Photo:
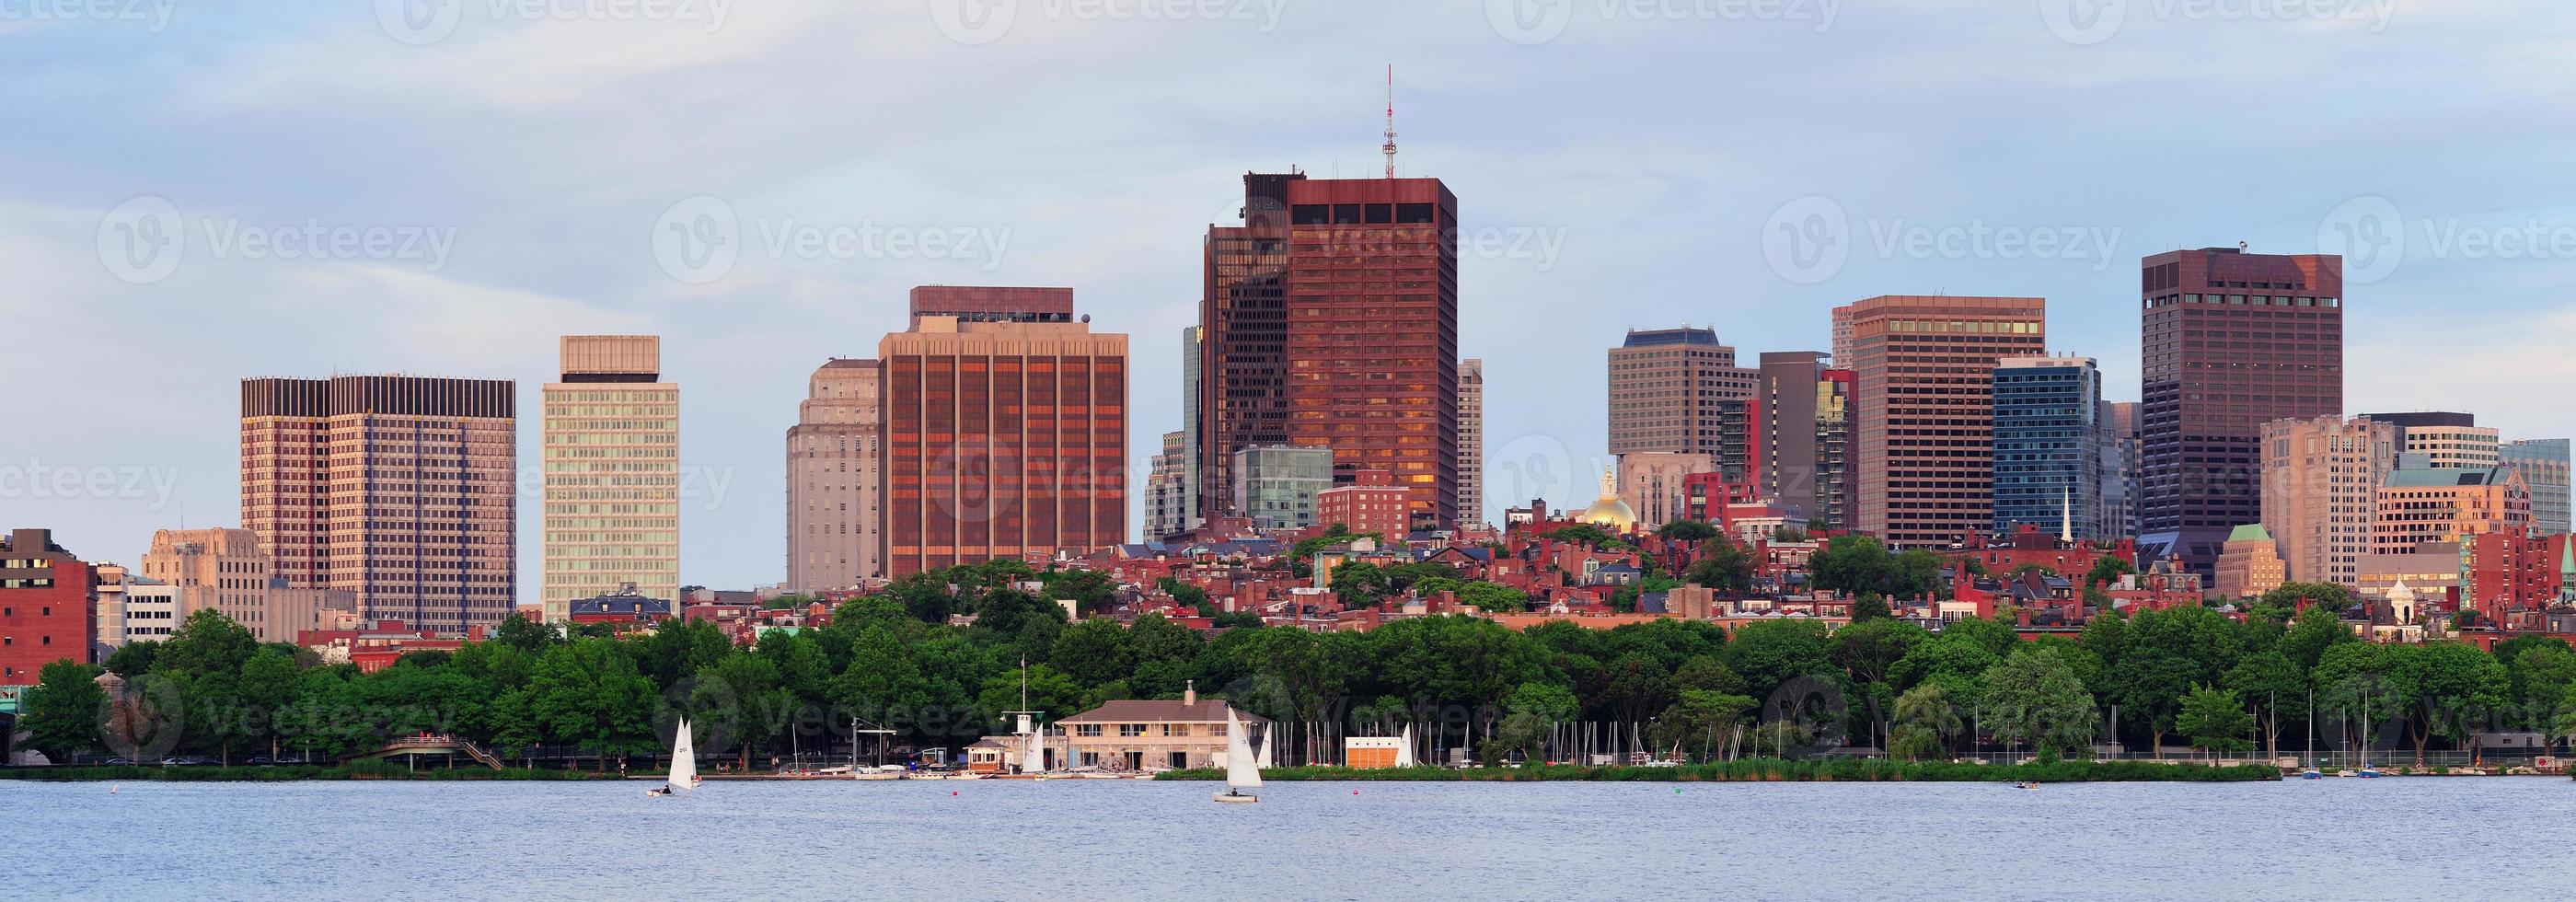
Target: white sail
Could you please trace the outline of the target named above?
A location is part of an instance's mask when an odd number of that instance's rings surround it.
[[[1232,790],[1256,789],[1261,787],[1258,762],[1249,742],[1246,729],[1229,705],[1228,714],[1227,786]]]
[[[675,791],[691,790],[695,787],[696,775],[694,751],[691,726],[684,716],[679,722],[667,784]]]
[[[1414,753],[1414,739],[1412,726],[1408,724],[1403,730],[1401,736],[1401,743],[1397,752],[1394,766],[1401,768],[1415,767],[1417,763]]]

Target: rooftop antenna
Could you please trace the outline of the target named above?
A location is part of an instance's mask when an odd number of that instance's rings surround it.
[[[1385,177],[1390,180],[1396,178],[1395,163],[1397,148],[1395,141],[1397,134],[1394,125],[1392,65],[1387,66],[1387,94],[1385,142],[1381,149],[1386,158]]]

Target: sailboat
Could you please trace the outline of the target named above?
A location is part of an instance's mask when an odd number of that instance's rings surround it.
[[[1261,788],[1258,761],[1248,739],[1246,730],[1229,705],[1228,710],[1227,791],[1213,795],[1214,801],[1221,803],[1251,803],[1259,801],[1258,796],[1243,791]]]
[[[1408,724],[1402,730],[1401,743],[1393,766],[1399,768],[1407,768],[1418,766],[1414,753],[1414,735],[1412,726]]]
[[[681,717],[678,724],[671,764],[665,785],[646,791],[646,795],[651,797],[668,796],[683,791],[694,790],[702,781],[697,777],[691,727],[687,718]]]

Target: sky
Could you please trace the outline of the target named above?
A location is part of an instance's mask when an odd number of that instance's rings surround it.
[[[0,397],[0,527],[45,527],[87,559],[135,562],[157,528],[238,525],[238,379],[386,372],[514,380],[530,413],[563,334],[658,333],[666,377],[683,386],[683,582],[736,589],[781,580],[784,568],[783,439],[813,369],[833,356],[871,356],[917,284],[1069,285],[1095,329],[1131,335],[1133,484],[1180,413],[1180,329],[1195,322],[1205,228],[1236,216],[1243,172],[1379,173],[1388,65],[1394,67],[1400,174],[1442,178],[1460,200],[1461,354],[1487,361],[1487,516],[1534,497],[1579,505],[1594,496],[1606,446],[1604,353],[1629,329],[1705,324],[1749,360],[1761,351],[1828,349],[1828,309],[1875,294],[2041,295],[2052,349],[2100,357],[2114,401],[2138,395],[2137,258],[2208,245],[2346,254],[2349,412],[2466,409],[2510,438],[2576,435],[2566,389],[2576,372],[2575,8],[2549,0],[1445,0],[1399,3],[1292,0],[336,0],[282,5],[135,0],[0,0]],[[535,598],[538,504],[520,499],[522,600]],[[521,467],[534,464],[538,419],[521,418]]]

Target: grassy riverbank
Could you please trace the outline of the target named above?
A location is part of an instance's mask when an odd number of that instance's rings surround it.
[[[382,762],[357,762],[342,766],[302,765],[260,766],[85,766],[0,768],[0,779],[49,781],[192,782],[274,782],[328,780],[514,781],[599,779],[601,775],[559,770],[467,768],[411,770]]]
[[[1854,759],[1813,761],[1751,760],[1667,767],[1545,765],[1516,768],[1453,769],[1430,767],[1395,769],[1353,769],[1334,767],[1293,767],[1265,769],[1262,774],[1264,781],[1529,781],[1674,782],[1885,781],[1966,782],[2030,780],[2046,783],[2091,782],[2228,782],[2277,781],[2283,778],[2279,769],[2258,765],[2222,767],[2183,763],[2074,761],[2012,765],[1993,765]],[[1219,768],[1166,771],[1156,777],[1167,780],[1222,780]]]

